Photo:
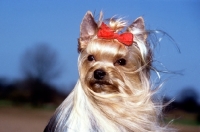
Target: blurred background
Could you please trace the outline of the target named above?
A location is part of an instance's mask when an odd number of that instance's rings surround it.
[[[145,25],[148,30],[161,30],[167,33],[160,36],[162,39],[158,45],[154,48],[155,66],[159,69],[167,72],[161,72],[162,81],[153,73],[152,80],[157,83],[164,82],[161,90],[159,90],[158,95],[165,102],[174,100],[170,105],[163,109],[165,117],[165,121],[171,123],[182,132],[196,132],[200,131],[200,59],[199,55],[200,47],[199,37],[200,31],[200,1],[198,0],[142,0],[109,1],[104,0],[98,1],[87,0],[83,2],[82,1],[62,0],[58,1],[48,0],[38,1],[40,0],[0,0],[0,132],[31,132],[42,131],[58,105],[65,99],[74,86],[78,78],[77,61],[78,56],[77,49],[77,39],[79,35],[80,24],[85,13],[89,10],[93,12],[96,19],[98,19],[99,12],[103,10],[105,19],[115,16],[122,17],[132,23],[137,17],[142,16],[145,20]]]

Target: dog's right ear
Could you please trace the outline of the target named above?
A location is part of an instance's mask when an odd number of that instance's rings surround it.
[[[92,14],[89,10],[85,15],[80,26],[80,38],[78,40],[78,52],[80,52],[84,49],[85,49],[87,45],[89,40],[96,34],[97,30],[97,24],[94,19]]]
[[[144,20],[142,17],[140,17],[138,18],[128,27],[127,31],[132,33],[133,34],[135,35],[133,36],[137,36],[135,37],[143,41],[146,41],[147,37],[147,32],[146,34]]]

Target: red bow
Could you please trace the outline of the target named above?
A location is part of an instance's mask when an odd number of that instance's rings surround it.
[[[132,45],[133,41],[133,35],[132,33],[128,33],[128,32],[120,34],[116,33],[112,30],[104,23],[102,21],[102,24],[99,29],[97,35],[99,38],[108,39],[116,39],[120,42],[128,46]]]

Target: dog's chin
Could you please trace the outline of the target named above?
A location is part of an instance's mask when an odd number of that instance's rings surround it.
[[[96,80],[92,80],[91,82],[90,80],[89,87],[89,88],[93,90],[94,92],[99,93],[114,93],[119,92],[118,87],[113,84],[109,83],[111,82],[100,80],[102,81]]]

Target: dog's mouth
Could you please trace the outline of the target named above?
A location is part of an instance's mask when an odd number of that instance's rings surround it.
[[[100,80],[102,81],[96,80],[95,81],[91,81],[90,84],[90,86],[98,88],[103,88],[101,87],[111,85],[108,81],[104,81]]]
[[[94,81],[93,84],[96,85],[94,84],[99,85],[111,85],[109,82],[105,81]]]
[[[110,83],[111,82],[100,80],[102,81],[96,80],[95,81],[91,81],[90,83],[90,87],[94,92],[101,93],[110,93],[117,92],[118,91],[118,87],[117,87]]]

